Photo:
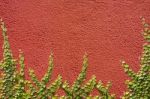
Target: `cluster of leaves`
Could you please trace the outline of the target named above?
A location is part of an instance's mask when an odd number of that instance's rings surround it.
[[[22,53],[20,52],[19,58],[20,70],[17,70],[16,67],[16,61],[13,57],[12,53],[10,49],[10,44],[9,46],[8,38],[7,33],[6,35],[7,30],[5,26],[4,22],[1,22],[1,27],[3,35],[4,40],[3,49],[4,50],[3,54],[3,58],[0,62],[0,70],[1,74],[0,77],[1,75],[0,82],[0,98],[3,99],[9,99],[7,98],[14,99],[18,99],[19,97],[21,98],[25,96],[25,86],[26,82],[24,78],[24,58]]]
[[[24,56],[22,52],[20,50],[19,59],[17,60],[16,61],[13,57],[8,40],[7,31],[6,27],[3,21],[1,19],[1,27],[4,40],[3,49],[3,58],[0,62],[0,99],[56,99],[58,98],[57,94],[57,90],[60,89],[64,90],[64,91],[66,95],[64,96],[59,97],[59,98],[64,99],[85,99],[83,98],[91,99],[95,98],[96,99],[100,99],[98,98],[105,99],[113,99],[115,95],[110,94],[109,91],[111,85],[109,82],[105,87],[101,81],[96,81],[96,77],[94,76],[88,81],[85,84],[83,83],[86,78],[86,72],[88,64],[88,60],[87,55],[84,55],[83,61],[83,65],[82,69],[77,78],[72,86],[71,87],[67,81],[62,81],[62,77],[60,74],[56,79],[56,80],[49,85],[49,81],[50,81],[54,64],[53,61],[53,55],[51,54],[49,58],[49,64],[48,69],[44,76],[41,80],[40,79],[39,81],[34,72],[34,70],[29,69],[29,74],[31,78],[31,81],[25,79],[24,69],[25,67],[24,60]],[[97,89],[100,95],[96,96],[91,96],[90,93],[91,93],[93,89]],[[17,68],[17,67],[19,63],[20,69]]]
[[[58,75],[55,81],[50,84],[49,84],[51,77],[54,65],[53,60],[53,54],[50,55],[48,69],[44,76],[41,80],[40,79],[39,81],[34,72],[34,70],[29,69],[29,74],[31,78],[31,81],[25,79],[24,69],[25,67],[24,60],[24,56],[22,52],[20,51],[19,57],[16,61],[13,57],[8,40],[7,31],[7,30],[3,21],[1,19],[1,27],[4,40],[3,49],[3,58],[0,62],[0,99],[58,99],[57,92],[60,88],[61,89],[65,92],[65,96],[61,96],[58,98],[63,99],[114,99],[115,97],[112,93],[111,95],[109,91],[111,84],[111,83],[104,85],[101,81],[97,81],[95,76],[92,76],[90,80],[85,83],[87,67],[88,67],[88,59],[87,54],[84,55],[83,60],[83,64],[82,69],[77,78],[71,86],[67,81],[63,81],[61,75]],[[125,74],[126,72],[131,79],[126,81],[127,86],[128,90],[124,93],[124,96],[122,96],[122,99],[150,99],[150,29],[149,25],[145,23],[145,19],[143,17],[143,23],[144,27],[143,31],[143,35],[146,42],[143,46],[143,51],[142,56],[140,60],[140,69],[138,72],[134,72],[125,61],[121,61],[124,68]],[[91,94],[90,94],[95,88],[99,93],[99,95],[95,96],[91,96]],[[20,66],[20,69],[17,68],[17,66]]]
[[[75,80],[73,85],[71,87],[67,81],[66,81],[63,83],[62,88],[65,92],[67,97],[67,99],[82,99],[87,98],[85,97],[91,98],[89,97],[90,95],[90,94],[94,88],[99,91],[100,96],[95,96],[95,99],[100,99],[98,98],[107,99],[113,99],[114,97],[114,95],[109,93],[109,89],[111,85],[111,83],[108,83],[105,87],[101,81],[98,81],[97,83],[96,79],[97,78],[93,75],[89,81],[88,80],[86,84],[83,84],[84,81],[86,77],[86,72],[88,64],[88,59],[86,53],[83,58],[84,60],[83,59],[83,64],[82,69],[76,80]]]
[[[143,32],[144,33],[142,33],[146,42],[143,46],[143,50],[142,57],[140,59],[140,70],[138,72],[134,72],[130,67],[129,69],[129,65],[125,62],[124,61],[122,62],[124,69],[124,70],[128,75],[131,79],[132,80],[127,80],[126,83],[128,88],[127,92],[125,92],[123,97],[121,98],[124,99],[150,99],[150,28],[148,24],[146,23],[144,18],[142,18],[142,22],[144,27]]]

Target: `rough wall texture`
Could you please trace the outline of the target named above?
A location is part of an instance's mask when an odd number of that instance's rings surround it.
[[[127,61],[136,72],[139,67],[139,62],[138,58],[141,54],[143,41],[141,33],[140,33],[142,28],[141,25],[140,16],[144,16],[150,22],[150,0],[0,0],[0,15],[4,20],[7,25],[9,38],[14,55],[16,58],[18,55],[18,49],[22,49],[25,54],[26,71],[27,73],[29,68],[33,68],[40,79],[43,76],[47,68],[48,58],[51,49],[54,53],[55,63],[55,68],[53,74],[53,80],[58,73],[62,74],[63,78],[71,82],[75,79],[81,68],[82,62],[82,57],[85,51],[89,54],[88,80],[94,73],[97,77],[97,79],[101,80],[105,83],[108,81],[112,81],[113,85],[111,91],[119,97],[123,92],[125,90],[125,86],[124,82],[127,78],[126,74],[123,72],[123,68],[121,67],[120,60],[123,59]],[[2,46],[3,40],[0,34],[0,46]],[[0,59],[2,56],[2,49],[0,49]],[[28,74],[27,77],[29,79]]]

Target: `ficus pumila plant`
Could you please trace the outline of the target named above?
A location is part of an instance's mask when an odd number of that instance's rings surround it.
[[[65,81],[62,86],[62,87],[66,94],[67,99],[84,99],[88,97],[90,99],[91,99],[90,96],[90,94],[95,87],[98,91],[100,95],[99,96],[95,96],[95,99],[100,99],[98,98],[107,99],[113,99],[114,97],[114,95],[111,95],[108,90],[110,88],[107,86],[105,87],[100,80],[98,83],[96,80],[96,76],[93,75],[91,79],[84,84],[85,83],[83,83],[86,78],[86,73],[88,65],[88,58],[86,53],[83,58],[83,64],[82,69],[77,78],[74,82],[72,86],[71,87],[67,81]]]
[[[33,92],[33,96],[34,98],[43,99],[51,98],[53,95],[54,97],[57,91],[60,87],[62,82],[62,78],[59,74],[56,80],[50,85],[47,87],[47,83],[48,83],[51,77],[52,72],[53,68],[53,56],[51,53],[49,60],[49,65],[47,73],[45,74],[41,81],[39,81],[34,73],[34,71],[32,70],[30,70],[30,73],[29,73],[31,77],[32,81],[33,81],[37,88],[37,90],[33,89],[35,90],[33,90],[34,92],[31,91],[32,94]]]
[[[24,57],[23,52],[20,51],[18,59],[14,59],[9,43],[7,33],[7,29],[3,21],[1,19],[1,28],[4,42],[3,45],[3,58],[0,62],[0,99],[86,99],[114,99],[116,95],[114,95],[109,92],[110,86],[111,88],[111,83],[109,83],[105,86],[101,81],[96,81],[96,76],[92,76],[90,80],[86,82],[85,83],[86,77],[86,73],[88,65],[88,59],[87,54],[84,55],[83,60],[83,64],[82,69],[77,78],[71,86],[68,82],[69,81],[63,81],[62,76],[58,75],[55,81],[53,81],[50,85],[49,83],[51,78],[54,65],[53,58],[53,54],[51,53],[49,58],[49,62],[47,71],[44,76],[41,80],[38,80],[37,76],[35,75],[34,70],[30,69],[29,73],[31,80],[26,80],[25,78],[25,74],[24,67],[25,69]],[[150,28],[148,24],[146,23],[144,18],[142,18],[142,22],[144,27],[143,32],[143,36],[146,42],[143,46],[143,51],[142,56],[140,59],[140,69],[138,72],[134,72],[125,61],[121,61],[125,72],[130,78],[131,79],[126,81],[127,86],[127,90],[121,98],[124,99],[150,99]],[[57,90],[58,90],[61,89],[65,92],[65,96],[57,96]],[[100,94],[96,96],[92,96],[91,93],[95,88],[99,93]],[[18,66],[19,64],[20,68],[18,69],[17,65]]]
[[[125,61],[122,61],[122,64],[124,68],[125,73],[132,79],[126,81],[127,86],[128,90],[124,93],[124,96],[122,96],[122,99],[150,99],[150,28],[148,24],[146,23],[144,18],[142,18],[142,22],[144,27],[142,34],[143,34],[145,40],[145,44],[143,46],[143,51],[142,55],[140,59],[140,70],[138,72],[134,72]]]
[[[9,46],[8,38],[7,33],[6,35],[7,30],[5,26],[4,22],[2,22],[1,25],[2,32],[4,40],[3,49],[4,53],[3,54],[3,59],[2,59],[0,64],[1,68],[2,75],[1,76],[1,87],[0,89],[1,95],[0,95],[2,99],[5,98],[13,98],[14,92],[15,88],[14,90],[14,86],[16,83],[15,84],[16,80],[16,72],[15,74],[16,69],[15,64],[16,66],[16,62],[14,61],[17,61],[13,58],[12,53],[10,49],[10,44]]]
[[[72,86],[66,81],[62,81],[62,76],[58,75],[55,81],[53,81],[50,85],[49,82],[50,80],[52,75],[53,65],[54,67],[53,59],[53,55],[51,52],[49,59],[48,69],[44,76],[41,80],[38,80],[37,76],[35,75],[34,70],[30,69],[29,73],[31,80],[26,80],[25,77],[25,70],[24,55],[22,51],[20,51],[18,59],[14,59],[13,56],[9,43],[7,33],[7,29],[4,23],[1,18],[1,26],[3,37],[4,42],[3,47],[3,58],[0,62],[0,99],[59,99],[86,99],[84,98],[91,99],[112,99],[115,97],[109,93],[109,84],[105,86],[100,81],[98,82],[96,81],[96,77],[94,76],[88,81],[85,83],[83,83],[86,77],[86,73],[88,64],[88,58],[86,53],[84,56],[82,69],[77,78]],[[91,96],[91,94],[90,94],[95,87],[101,95],[95,96]],[[63,89],[66,94],[65,96],[57,96],[57,90],[60,90],[58,89]]]
[[[69,99],[80,99],[84,97],[87,97],[93,89],[96,83],[96,77],[94,76],[83,86],[82,86],[84,79],[85,81],[86,76],[86,72],[88,64],[88,60],[87,55],[86,53],[83,58],[83,64],[82,69],[77,78],[74,82],[72,86],[71,87],[67,81],[65,81],[62,86],[62,87]]]

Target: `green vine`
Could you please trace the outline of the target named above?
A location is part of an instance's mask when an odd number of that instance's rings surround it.
[[[1,24],[2,33],[4,38],[3,50],[4,48],[3,59],[1,62],[1,69],[3,70],[3,74],[1,80],[2,78],[1,85],[2,83],[1,88],[1,97],[2,99],[5,98],[13,98],[14,91],[14,87],[13,87],[15,83],[16,77],[15,71],[16,69],[15,65],[16,65],[15,59],[13,58],[12,53],[10,49],[10,44],[9,46],[8,38],[7,33],[6,35],[7,30],[3,21]]]
[[[88,58],[86,53],[84,56],[82,69],[77,78],[72,86],[71,87],[67,81],[62,81],[62,76],[60,75],[59,74],[55,81],[50,84],[49,83],[49,82],[51,78],[54,65],[53,60],[53,56],[52,52],[49,58],[49,62],[48,69],[44,76],[41,80],[40,79],[39,81],[34,72],[34,70],[30,69],[29,72],[30,78],[31,76],[31,81],[25,79],[25,74],[24,70],[25,66],[24,61],[24,57],[23,52],[20,51],[19,58],[17,62],[13,57],[8,40],[7,31],[6,27],[3,21],[1,19],[1,26],[4,40],[3,49],[3,58],[0,62],[0,71],[1,75],[0,82],[0,99],[57,99],[58,97],[61,99],[85,99],[83,98],[92,99],[92,98],[97,99],[101,98],[104,99],[112,99],[115,97],[108,92],[109,89],[107,85],[106,88],[101,82],[97,82],[95,76],[92,76],[92,78],[84,84],[83,82],[85,81],[86,77],[86,73],[88,65]],[[66,94],[66,96],[57,96],[57,90],[60,90],[58,89],[63,89]],[[101,95],[95,96],[91,96],[91,94],[90,94],[94,88],[97,89],[100,94]],[[20,68],[20,69],[17,68],[17,64],[19,64]]]
[[[96,78],[93,74],[92,78],[86,83],[84,85],[83,83],[86,78],[86,72],[88,65],[88,58],[86,53],[83,58],[83,66],[81,71],[74,83],[70,88],[70,86],[68,82],[66,81],[63,83],[62,87],[66,94],[67,99],[83,99],[87,97],[91,99],[90,96],[90,94],[94,88],[97,89],[100,95],[95,97],[97,99],[97,98],[100,99],[98,98],[107,99],[113,99],[114,97],[114,95],[109,94],[108,88],[109,90],[108,86],[105,87],[100,81],[98,82],[97,83]]]
[[[108,82],[105,86],[101,81],[96,81],[96,76],[93,75],[89,80],[85,82],[86,78],[86,74],[88,65],[88,55],[86,54],[84,55],[82,69],[78,76],[72,85],[69,84],[67,80],[63,81],[61,74],[57,76],[56,80],[52,81],[51,80],[52,73],[54,65],[53,58],[53,54],[51,53],[49,57],[49,62],[47,71],[44,76],[41,80],[39,80],[32,69],[29,70],[29,73],[31,80],[26,80],[25,77],[25,69],[24,56],[23,52],[20,51],[18,59],[14,59],[13,56],[9,43],[7,34],[7,30],[5,25],[3,21],[1,19],[1,27],[4,41],[3,46],[3,58],[0,62],[0,99],[86,99],[115,99],[115,95],[110,93],[109,91],[112,83]],[[125,61],[122,61],[122,63],[124,70],[128,75],[131,79],[126,81],[127,86],[127,90],[122,97],[122,99],[150,99],[150,30],[149,25],[146,23],[144,17],[142,20],[144,28],[143,31],[143,35],[146,42],[143,47],[143,51],[142,56],[140,60],[140,69],[138,72],[134,72]],[[60,88],[61,89],[65,92],[65,96],[58,96],[57,92]],[[92,96],[91,93],[95,88],[99,93],[100,94],[96,96]],[[20,65],[20,68],[16,67]]]
[[[47,88],[47,83],[48,83],[51,77],[52,72],[53,68],[53,56],[51,53],[49,60],[49,65],[47,73],[45,74],[41,81],[38,81],[37,77],[35,76],[37,75],[35,75],[33,70],[30,70],[30,73],[29,73],[31,77],[31,79],[34,83],[36,87],[36,90],[32,88],[30,90],[33,90],[33,93],[32,91],[30,92],[34,94],[32,95],[33,97],[31,98],[45,99],[49,98],[51,95],[51,97],[55,95],[57,91],[60,87],[62,82],[62,78],[59,74],[56,80],[49,86]]]
[[[148,24],[144,22],[146,21],[144,20],[146,19],[142,18],[142,22],[144,27],[143,32],[144,33],[142,33],[146,42],[143,46],[143,51],[142,56],[140,60],[141,61],[140,64],[140,69],[137,73],[133,71],[133,70],[129,68],[129,66],[126,62],[122,61],[122,64],[124,68],[124,70],[128,75],[131,79],[132,80],[127,80],[126,83],[128,88],[127,92],[125,92],[123,97],[121,98],[124,99],[150,99],[150,29]]]

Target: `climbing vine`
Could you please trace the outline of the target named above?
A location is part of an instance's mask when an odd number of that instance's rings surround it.
[[[50,54],[49,58],[49,62],[47,71],[44,76],[41,80],[39,80],[32,69],[29,69],[29,73],[31,80],[26,80],[25,77],[25,70],[24,55],[22,51],[19,51],[19,55],[18,59],[14,59],[9,43],[7,33],[7,29],[4,22],[1,19],[1,26],[4,43],[3,41],[3,57],[0,62],[0,99],[86,99],[114,99],[115,95],[110,93],[109,91],[112,83],[108,82],[105,86],[101,81],[97,81],[96,76],[93,75],[87,82],[85,82],[86,78],[86,73],[88,65],[88,56],[86,53],[83,57],[83,61],[82,68],[78,76],[72,85],[67,82],[69,81],[63,80],[62,75],[58,75],[56,79],[53,81],[51,81],[51,78],[54,65],[53,58],[53,53]],[[140,60],[140,69],[138,72],[134,72],[125,61],[122,61],[122,65],[126,74],[132,79],[126,81],[127,86],[127,90],[122,97],[122,99],[150,99],[150,29],[148,24],[146,23],[144,18],[143,17],[142,22],[144,27],[143,32],[143,36],[146,42],[143,46],[143,51],[142,56]],[[64,96],[58,96],[58,94],[57,93],[59,89],[63,90],[65,94]],[[99,93],[99,95],[95,96],[94,97],[91,93],[95,88]],[[17,66],[19,66],[19,70],[18,68]]]
[[[38,80],[36,74],[35,76],[34,70],[30,69],[29,73],[31,80],[26,80],[25,78],[25,74],[24,70],[25,66],[24,61],[24,56],[22,51],[20,51],[19,58],[14,60],[13,56],[9,43],[7,33],[7,29],[3,21],[1,19],[1,27],[4,41],[3,48],[3,58],[0,62],[0,71],[1,75],[0,82],[0,99],[56,99],[59,97],[61,99],[84,99],[82,98],[93,99],[91,98],[98,99],[100,98],[105,99],[113,99],[115,95],[111,95],[109,92],[110,84],[109,82],[105,87],[104,84],[100,81],[96,81],[96,77],[94,76],[88,81],[85,84],[83,83],[86,78],[86,73],[88,65],[88,59],[87,54],[84,55],[83,60],[83,64],[82,69],[77,78],[72,86],[66,81],[62,81],[62,76],[60,75],[57,76],[56,80],[49,84],[49,82],[51,78],[54,65],[53,60],[53,54],[51,53],[49,58],[49,62],[47,71],[44,76],[41,80]],[[60,89],[61,89],[65,92],[66,96],[58,96],[56,92]],[[99,95],[95,96],[91,96],[90,92],[91,93],[93,89],[97,89],[99,93]],[[19,63],[20,68],[18,71],[17,67]]]
[[[123,97],[121,98],[124,99],[150,99],[150,29],[148,24],[146,23],[144,18],[142,18],[142,21],[144,28],[142,33],[146,42],[143,46],[143,51],[142,56],[140,60],[140,69],[137,73],[133,71],[125,61],[122,61],[122,64],[124,68],[125,73],[127,73],[127,74],[131,79],[132,80],[127,80],[126,82],[128,90],[125,92]]]

